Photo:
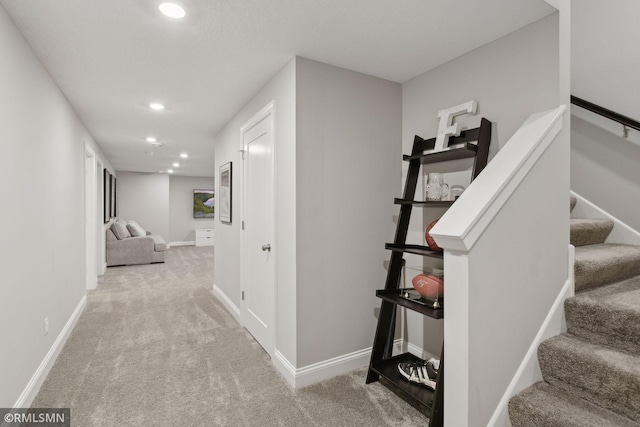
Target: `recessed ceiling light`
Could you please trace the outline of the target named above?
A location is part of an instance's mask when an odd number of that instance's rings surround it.
[[[159,5],[159,10],[165,15],[171,18],[178,19],[183,18],[186,14],[185,10],[180,6],[174,3],[166,2]]]
[[[154,137],[147,137],[146,140],[147,142],[152,143],[157,141],[158,140]]]
[[[186,153],[181,153],[180,156],[182,158],[188,158],[188,154]]]
[[[172,166],[175,167],[179,167],[180,166],[179,163],[175,162],[177,163],[173,163]]]
[[[167,169],[169,170],[167,172],[171,174],[171,173],[175,172],[171,169]]]
[[[155,110],[164,110],[165,106],[159,103],[152,103],[148,105],[150,106],[149,107]]]
[[[157,147],[161,147],[164,145],[158,142],[153,142],[149,144],[153,145],[152,146]]]

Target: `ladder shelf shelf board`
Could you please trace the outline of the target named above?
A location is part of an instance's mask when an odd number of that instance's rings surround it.
[[[404,396],[409,398],[424,413],[429,416],[431,412],[435,395],[435,391],[423,385],[408,382],[399,372],[398,369],[398,363],[414,363],[420,360],[418,357],[410,353],[404,353],[376,363],[371,367],[383,378],[390,383],[396,388],[403,392]]]
[[[393,289],[391,290],[384,290],[376,290],[376,296],[382,299],[407,308],[432,318],[439,319],[444,318],[444,308],[435,309],[425,305],[407,299],[400,296],[400,290]]]
[[[412,200],[408,200],[397,198],[394,199],[394,204],[399,205],[412,205],[418,207],[450,207],[455,201],[426,201]]]
[[[403,254],[408,253],[428,257],[443,259],[443,254],[432,250],[427,246],[406,243],[412,210],[414,206],[422,208],[446,208],[452,205],[454,201],[427,201],[415,200],[417,184],[421,168],[433,163],[466,158],[474,158],[471,173],[472,182],[487,165],[492,123],[488,120],[482,117],[480,127],[463,131],[457,137],[451,136],[448,141],[449,149],[437,152],[427,152],[434,149],[436,137],[427,140],[415,135],[411,154],[402,158],[409,163],[406,177],[403,197],[394,199],[394,204],[399,205],[400,213],[398,218],[394,242],[384,245],[391,253],[384,289],[376,291],[376,296],[382,299],[366,382],[369,383],[383,379],[385,385],[426,414],[429,418],[429,427],[439,427],[443,425],[444,353],[443,345],[435,392],[422,385],[411,383],[398,372],[398,364],[402,362],[417,362],[419,358],[408,353],[392,356],[395,334],[396,312],[398,305],[435,319],[444,318],[444,308],[435,309],[400,296],[400,286],[404,263]]]
[[[384,244],[386,249],[396,252],[404,253],[408,253],[430,257],[442,259],[443,257],[443,253],[435,251],[426,246],[411,244],[405,244],[403,245],[391,243]]]
[[[440,162],[475,157],[478,148],[475,144],[467,142],[461,147],[450,148],[444,151],[435,152],[413,155],[410,156],[406,155],[402,156],[404,161],[419,161],[423,164],[437,163]]]

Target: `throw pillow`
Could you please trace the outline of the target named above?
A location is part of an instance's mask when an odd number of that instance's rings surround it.
[[[135,222],[133,221],[129,221],[126,226],[132,237],[141,237],[146,235],[146,231],[139,225]]]
[[[131,236],[130,232],[128,230],[125,222],[120,220],[117,220],[112,224],[111,229],[112,231],[115,235],[118,240],[122,240],[128,238],[132,237]]]

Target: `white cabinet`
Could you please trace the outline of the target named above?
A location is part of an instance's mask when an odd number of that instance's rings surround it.
[[[195,246],[214,246],[214,229],[195,229]]]

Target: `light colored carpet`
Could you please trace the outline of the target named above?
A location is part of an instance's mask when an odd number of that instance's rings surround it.
[[[590,289],[630,278],[635,276],[640,275],[640,246],[624,244],[608,243],[575,247],[575,291],[578,293]]]
[[[640,246],[604,243],[613,225],[609,220],[571,219],[570,241],[576,246],[575,279],[576,295],[565,300],[565,317],[569,332],[545,340],[538,348],[538,360],[544,381],[537,383],[511,398],[509,405],[510,420],[514,427],[565,426],[607,426],[640,427],[640,288]]]
[[[581,246],[600,244],[603,243],[610,233],[614,226],[613,221],[606,219],[578,218],[571,218],[570,223],[570,243],[576,247]]]
[[[32,407],[70,407],[73,426],[425,426],[429,420],[379,383],[365,385],[366,368],[296,391],[277,373],[268,356],[249,334],[229,315],[212,293],[213,277],[213,248],[177,247],[168,252],[165,264],[109,268],[96,290],[88,293],[87,307],[36,398]]]

